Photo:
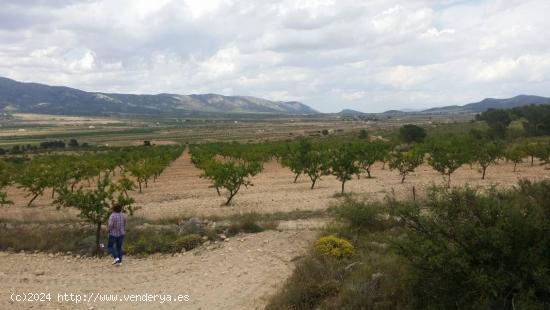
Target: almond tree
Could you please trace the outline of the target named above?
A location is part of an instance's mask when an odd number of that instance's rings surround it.
[[[308,175],[312,183],[311,188],[312,190],[316,183],[322,176],[330,174],[329,159],[327,151],[318,150],[320,151],[310,151],[307,156],[305,165],[304,166],[304,173]]]
[[[210,179],[213,183],[213,185],[219,192],[219,188],[227,190],[227,199],[224,205],[228,206],[231,202],[234,196],[238,193],[242,186],[246,187],[254,185],[250,180],[250,178],[258,174],[262,169],[262,164],[257,161],[249,161],[233,159],[229,159],[224,162],[212,159],[202,165],[204,172],[203,177]]]
[[[372,166],[378,161],[383,161],[388,153],[390,148],[390,145],[382,141],[372,141],[374,142],[360,143],[357,147],[357,157],[358,163],[361,169],[367,172],[368,178],[372,178],[371,171]]]
[[[42,159],[38,158],[30,161],[24,164],[20,171],[16,176],[15,180],[19,187],[23,189],[28,192],[28,197],[31,197],[30,201],[26,204],[29,208],[35,200],[39,196],[43,194],[45,190],[51,183],[49,179],[50,175],[49,173],[52,168]]]
[[[134,200],[127,195],[127,191],[132,188],[127,181],[112,182],[106,174],[96,185],[96,189],[84,189],[81,187],[77,190],[72,192],[66,187],[61,190],[57,198],[54,202],[58,209],[62,207],[70,207],[78,209],[80,212],[79,217],[95,225],[96,227],[96,254],[100,253],[101,228],[103,223],[107,221],[113,206],[117,204],[122,206],[124,212],[128,212],[131,216],[136,209],[132,205]]]
[[[329,162],[330,170],[331,174],[335,176],[341,183],[341,193],[344,193],[344,188],[347,181],[351,180],[353,175],[357,174],[359,171],[359,167],[356,163],[356,153],[353,148],[350,144],[345,144],[340,147],[331,149]]]
[[[441,173],[442,175],[447,177],[447,186],[450,186],[451,180],[451,174],[464,164],[469,162],[471,157],[471,144],[462,137],[451,136],[446,138],[433,139],[427,143],[426,147],[430,156],[428,160],[429,165],[435,170]]]
[[[514,163],[513,173],[514,172],[516,172],[516,167],[518,163],[522,163],[524,158],[527,156],[523,146],[517,144],[513,144],[513,145],[508,146],[504,153],[504,157],[509,161]]]
[[[305,139],[301,139],[295,147],[288,146],[286,151],[281,155],[281,164],[286,167],[287,167],[295,174],[294,183],[296,183],[299,177],[304,171],[307,159],[307,157],[310,152],[312,147],[310,142]]]
[[[480,165],[482,174],[482,179],[486,178],[485,177],[487,168],[492,164],[496,164],[498,159],[502,157],[504,152],[503,151],[504,146],[502,142],[498,141],[490,141],[482,140],[476,143],[475,150],[476,151],[472,152],[473,158],[471,158]]]
[[[403,184],[407,175],[415,170],[419,166],[423,163],[424,153],[416,149],[413,149],[408,151],[403,152],[395,151],[390,153],[389,160],[389,166],[390,170],[398,170],[401,176],[401,184]]]

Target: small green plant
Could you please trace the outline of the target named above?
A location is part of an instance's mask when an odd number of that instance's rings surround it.
[[[335,236],[326,236],[320,238],[315,242],[314,247],[315,251],[321,254],[330,256],[336,258],[349,258],[353,256],[355,252],[355,250],[352,244],[346,240],[339,238]]]
[[[189,234],[191,235],[187,235],[179,237],[175,240],[172,242],[171,247],[174,253],[175,252],[179,252],[184,249],[184,250],[188,251],[200,245],[203,241],[201,236],[197,234]]]

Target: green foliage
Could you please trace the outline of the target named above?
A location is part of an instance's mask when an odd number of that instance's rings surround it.
[[[383,203],[363,203],[346,200],[331,210],[342,223],[335,223],[327,229],[332,233],[353,240],[354,254],[352,259],[340,259],[314,251],[299,261],[293,274],[279,293],[271,299],[268,309],[547,309],[550,302],[550,180],[534,183],[523,181],[515,189],[479,191],[469,188],[432,188],[425,200],[400,202],[390,197]]]
[[[475,143],[474,150],[476,150],[472,152],[472,160],[476,162],[480,165],[482,174],[482,179],[485,179],[486,171],[489,166],[498,162],[496,161],[504,156],[504,143],[498,140],[492,141],[480,140]]]
[[[441,173],[442,175],[447,176],[447,185],[450,186],[451,178],[451,174],[464,164],[469,162],[472,158],[471,151],[472,153],[471,142],[465,137],[450,136],[444,138],[442,137],[430,139],[426,144],[425,148],[429,155],[428,163],[433,169]]]
[[[319,309],[323,301],[338,294],[342,284],[342,280],[346,274],[345,266],[349,263],[344,259],[337,259],[327,255],[321,255],[314,253],[298,262],[292,275],[280,293],[273,297],[266,309],[271,310],[296,309]]]
[[[321,177],[330,173],[329,160],[329,155],[327,151],[323,150],[317,151],[311,151],[306,155],[303,172],[309,177],[312,183],[311,188],[312,190],[316,183]]]
[[[362,129],[360,130],[358,135],[359,139],[363,139],[364,140],[369,138],[369,135],[367,130],[366,129]]]
[[[15,175],[15,180],[19,187],[24,189],[28,192],[28,196],[31,198],[26,206],[31,206],[35,199],[42,195],[47,187],[53,184],[51,177],[56,170],[48,161],[47,158],[38,158],[30,161],[23,165],[22,169]]]
[[[389,166],[391,170],[398,170],[400,174],[401,178],[401,183],[404,183],[406,177],[409,173],[414,172],[415,169],[423,163],[424,157],[424,153],[418,148],[414,148],[410,150],[403,152],[395,151],[390,153],[389,160]]]
[[[97,226],[96,235],[96,240],[97,250],[99,254],[99,245],[101,229],[101,225],[106,222],[111,212],[113,205],[117,204],[122,206],[124,212],[128,212],[132,215],[135,208],[131,205],[135,201],[126,194],[129,189],[126,181],[113,182],[106,176],[98,182],[95,189],[83,189],[82,187],[75,191],[71,191],[67,188],[63,188],[54,202],[58,208],[65,207],[77,208],[80,212],[79,217]]]
[[[13,183],[13,172],[14,168],[13,168],[12,164],[9,163],[2,160],[0,160],[0,206],[8,205],[13,203],[12,201],[8,199],[7,194],[5,191],[5,188]]]
[[[528,105],[530,106],[517,107],[512,109],[512,114],[519,118],[523,120],[522,124],[526,134],[529,136],[537,136],[550,135],[550,105]]]
[[[329,154],[330,154],[329,165],[331,170],[331,174],[335,176],[341,183],[341,193],[344,193],[345,182],[351,180],[353,175],[359,173],[359,167],[356,163],[356,153],[353,148],[352,144],[348,143],[336,148],[330,149]]]
[[[349,258],[353,256],[355,252],[353,245],[348,241],[344,239],[339,238],[335,236],[326,236],[318,239],[314,244],[314,248],[318,253],[340,259],[341,258]]]
[[[259,173],[263,168],[261,163],[255,161],[251,162],[243,160],[232,159],[228,159],[224,161],[220,161],[213,159],[207,161],[202,163],[200,167],[204,170],[203,177],[210,179],[216,189],[222,188],[227,190],[227,199],[224,205],[229,205],[235,195],[238,193],[242,186],[247,187],[253,185],[249,179]]]
[[[281,164],[284,166],[289,168],[295,175],[294,183],[296,183],[299,176],[303,173],[306,168],[312,147],[311,142],[305,139],[300,139],[297,144],[290,144],[286,146],[286,151],[282,152],[281,157]]]
[[[506,138],[507,129],[512,121],[509,111],[501,109],[489,109],[482,113],[477,117],[478,119],[486,122],[489,127],[489,135],[493,138]]]
[[[174,252],[180,252],[182,249],[188,251],[202,244],[203,241],[201,236],[197,234],[189,234],[191,235],[186,235],[178,237],[177,239],[172,242],[172,248]]]
[[[375,204],[356,201],[356,200],[346,197],[343,202],[328,209],[329,213],[335,216],[340,221],[349,225],[350,230],[354,233],[361,233],[377,231],[385,228],[388,221],[384,217],[385,206],[381,204]]]
[[[371,171],[372,167],[376,161],[383,161],[386,157],[391,147],[389,144],[382,141],[371,141],[373,142],[360,143],[356,144],[357,160],[360,168],[366,172],[369,178],[372,178]]]
[[[547,142],[540,142],[536,144],[536,147],[534,152],[534,156],[538,159],[544,164],[548,164],[550,161],[550,141],[545,141]]]
[[[426,133],[425,129],[419,126],[412,124],[406,124],[399,128],[399,136],[401,140],[405,143],[412,143],[414,142],[419,143],[423,142],[426,137]]]
[[[527,154],[525,150],[525,146],[520,144],[510,144],[512,145],[508,145],[504,152],[504,157],[509,161],[514,163],[514,167],[513,171],[515,172],[516,171],[516,167],[518,163],[522,163],[524,158],[528,155]]]
[[[458,189],[434,189],[424,203],[406,203],[391,202],[391,209],[406,227],[406,237],[394,239],[394,247],[398,254],[406,258],[412,264],[411,287],[415,308],[426,309],[510,309],[514,308],[543,309],[550,304],[550,211],[550,182],[532,183],[523,180],[516,189],[505,191],[491,190],[483,195],[470,188]]]

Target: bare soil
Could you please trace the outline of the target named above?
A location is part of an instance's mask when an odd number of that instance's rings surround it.
[[[186,151],[183,156],[173,162],[155,182],[149,182],[148,188],[144,188],[142,193],[132,193],[140,210],[136,211],[137,216],[152,219],[183,217],[240,214],[248,212],[269,213],[302,210],[323,210],[338,200],[333,196],[340,191],[340,182],[331,176],[325,176],[319,181],[314,189],[310,189],[311,183],[307,176],[301,176],[295,185],[293,181],[294,177],[290,171],[282,167],[275,161],[266,163],[262,172],[252,179],[254,186],[241,189],[230,206],[223,206],[226,196],[218,196],[214,188],[210,187],[209,181],[200,177],[201,171],[193,166],[188,155]],[[405,183],[401,185],[401,179],[397,171],[390,171],[387,167],[382,170],[382,164],[377,164],[372,171],[373,178],[369,179],[363,174],[359,180],[355,178],[346,183],[345,190],[365,199],[376,201],[382,199],[388,195],[394,195],[398,198],[412,198],[412,190],[414,186],[418,198],[424,195],[428,186],[446,184],[444,178],[425,163],[406,178]],[[481,180],[481,174],[476,166],[471,167],[466,165],[457,170],[452,176],[452,185],[468,184],[485,188],[495,185],[502,187],[512,187],[521,179],[538,180],[550,178],[550,171],[536,162],[533,167],[528,163],[518,164],[517,171],[513,173],[513,163],[500,162],[497,166],[489,166],[485,180]],[[77,213],[73,210],[57,210],[51,203],[51,191],[46,193],[35,201],[35,207],[29,208],[25,206],[28,199],[22,189],[11,187],[8,192],[9,197],[16,204],[0,210],[0,218],[29,221],[74,219]]]
[[[112,267],[110,258],[77,258],[70,256],[56,256],[44,254],[15,254],[0,252],[0,309],[193,309],[262,309],[270,296],[280,288],[293,269],[294,261],[303,255],[315,236],[315,232],[307,231],[267,231],[262,233],[247,235],[239,235],[225,242],[204,246],[189,252],[174,255],[154,255],[144,259],[125,257],[121,267]],[[119,294],[119,298],[123,298],[122,294],[156,294],[189,295],[189,302],[138,302],[122,301],[114,302],[88,301],[77,304],[69,301],[58,302],[58,293],[71,293],[84,295]],[[52,302],[10,302],[11,293],[30,293],[51,292]]]

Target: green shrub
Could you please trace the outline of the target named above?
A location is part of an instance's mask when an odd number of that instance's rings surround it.
[[[202,238],[200,235],[196,234],[189,234],[191,235],[187,235],[179,237],[175,240],[172,242],[171,246],[173,251],[175,252],[179,252],[183,249],[187,250],[185,251],[191,250],[196,247],[202,244]]]
[[[320,238],[315,242],[314,247],[315,251],[321,254],[327,255],[336,258],[348,258],[353,256],[355,251],[352,244],[346,240],[333,236],[326,236]]]
[[[376,204],[361,202],[357,201],[348,196],[346,196],[343,202],[336,206],[329,208],[329,212],[342,222],[347,223],[352,230],[358,232],[364,232],[384,229],[385,223],[382,212],[384,212],[385,208],[384,204],[374,203]]]
[[[470,188],[457,188],[450,190],[434,189],[427,201],[418,203],[392,203],[396,214],[406,226],[406,235],[393,241],[396,253],[410,261],[412,283],[410,288],[416,308],[459,309],[511,309],[521,304],[530,309],[547,309],[550,303],[550,181],[535,183],[522,180],[517,188],[510,190],[490,190],[484,194]]]
[[[320,304],[329,297],[337,295],[341,286],[345,273],[346,261],[334,258],[329,256],[313,253],[298,262],[293,274],[287,281],[285,286],[281,292],[273,297],[265,308],[269,310],[282,309],[318,309]]]

